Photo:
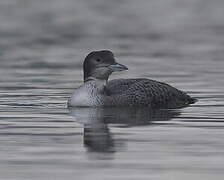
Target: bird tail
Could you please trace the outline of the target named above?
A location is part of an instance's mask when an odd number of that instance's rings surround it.
[[[197,102],[198,100],[198,99],[191,97],[189,97],[188,102],[189,104],[193,104]]]

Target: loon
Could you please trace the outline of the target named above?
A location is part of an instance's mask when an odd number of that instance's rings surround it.
[[[147,106],[151,108],[180,108],[185,107],[196,102],[197,100],[191,97],[184,92],[177,89],[165,83],[160,82],[144,78],[128,79],[116,79],[108,81],[110,75],[114,72],[127,70],[128,68],[124,65],[117,63],[112,52],[108,50],[103,50],[99,51],[94,51],[88,54],[85,59],[83,64],[84,76],[84,83],[80,87],[76,88],[71,96],[68,101],[68,106],[83,107],[103,107],[112,106],[116,107],[127,106],[132,106],[143,107]]]

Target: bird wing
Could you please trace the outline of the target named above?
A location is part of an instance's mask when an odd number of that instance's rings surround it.
[[[144,80],[139,78],[140,79],[116,79],[108,81],[107,86],[106,84],[106,89],[107,95],[112,95],[121,94],[125,92],[130,87],[138,81]]]
[[[192,98],[184,92],[177,89],[165,83],[160,82],[148,79],[116,79],[108,82],[106,86],[106,93],[118,101],[115,103],[120,103],[126,105],[140,106],[145,105],[149,105],[152,107],[170,107],[168,108],[177,107],[182,107],[187,105],[191,103],[193,103],[193,98]]]

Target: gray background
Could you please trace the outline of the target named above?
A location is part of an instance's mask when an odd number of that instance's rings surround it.
[[[4,180],[11,179],[15,180],[26,179],[104,179],[173,179],[224,179],[224,147],[223,143],[224,135],[223,126],[224,112],[224,60],[224,1],[216,0],[108,0],[0,0],[0,179]],[[113,75],[112,78],[127,77],[146,77],[169,83],[176,87],[186,91],[193,96],[199,98],[199,102],[192,106],[181,110],[179,115],[174,117],[169,121],[146,123],[141,126],[126,123],[121,127],[114,123],[108,125],[115,149],[113,152],[91,152],[84,145],[84,129],[86,122],[78,120],[77,115],[71,116],[66,106],[66,102],[72,91],[82,83],[82,63],[84,58],[91,50],[109,49],[114,52],[118,62],[122,63],[129,67],[129,71]],[[105,130],[105,124],[95,124],[98,129]],[[101,142],[102,138],[97,139],[93,131],[93,139]],[[92,115],[84,118],[91,121]],[[142,121],[146,117],[138,116]]]

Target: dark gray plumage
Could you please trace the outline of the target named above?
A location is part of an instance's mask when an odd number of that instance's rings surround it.
[[[107,50],[102,51],[96,51],[92,52],[86,57],[83,65],[84,73],[84,84],[76,89],[69,101],[69,106],[148,106],[152,108],[180,108],[196,102],[196,99],[191,97],[184,92],[177,89],[165,83],[160,82],[148,79],[117,79],[108,81],[109,76],[112,72],[119,71],[127,70],[127,67],[121,64],[116,63],[113,53]]]
[[[106,86],[106,91],[107,95],[112,97],[119,105],[130,106],[149,106],[153,108],[177,108],[184,107],[195,102],[196,100],[185,93],[165,83],[160,82],[148,79],[142,79],[117,79],[109,81]]]

